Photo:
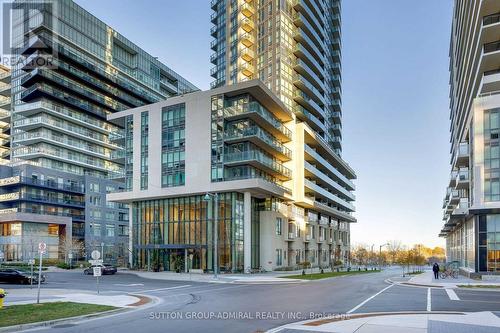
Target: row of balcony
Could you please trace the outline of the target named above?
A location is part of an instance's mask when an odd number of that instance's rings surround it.
[[[81,200],[76,200],[69,198],[62,198],[54,196],[46,195],[42,196],[29,193],[21,192],[13,192],[9,193],[0,194],[0,202],[17,201],[33,201],[53,204],[60,205],[77,207],[81,208],[85,207],[85,202]]]
[[[86,128],[71,124],[71,123],[60,120],[44,114],[38,116],[26,118],[22,117],[14,121],[15,128],[28,130],[33,128],[42,127],[51,127],[68,135],[78,137],[78,138],[92,142],[98,145],[102,145],[112,149],[119,148],[108,137],[108,136],[101,133],[95,132]]]
[[[44,156],[63,161],[61,162],[71,163],[105,172],[122,172],[122,167],[116,164],[113,164],[107,161],[97,158],[61,149],[55,149],[51,147],[41,145],[39,146],[27,146],[17,147],[14,151],[16,157],[28,159]]]
[[[355,210],[354,206],[347,201],[332,193],[308,179],[304,179],[304,186],[314,192],[315,196],[315,201],[317,196],[323,197],[325,199],[332,202],[334,205],[339,206],[348,211],[353,211]]]
[[[227,143],[232,143],[237,142],[243,140],[249,140],[256,139],[254,143],[280,159],[285,161],[289,161],[292,156],[292,151],[286,147],[284,145],[269,134],[257,126],[251,126],[243,128],[231,128],[225,131],[224,138]]]
[[[247,151],[240,152],[224,153],[224,164],[228,166],[232,166],[239,165],[248,164],[265,171],[271,174],[277,178],[281,180],[290,180],[292,176],[291,170],[286,167],[278,161],[266,155],[262,151],[252,149]]]
[[[224,107],[224,116],[227,121],[239,119],[249,118],[258,123],[280,140],[284,142],[290,141],[292,137],[292,132],[285,126],[270,112],[257,102],[250,102],[244,104]]]
[[[320,133],[324,133],[326,131],[326,127],[325,124],[320,121],[316,116],[311,113],[301,105],[297,104],[293,106],[293,110],[296,115],[300,120],[305,121],[316,131]]]
[[[314,165],[308,161],[304,161],[304,165],[306,170],[306,177],[314,178],[321,182],[322,187],[327,187],[333,191],[337,194],[342,196],[346,200],[355,201],[355,195],[347,189],[342,186],[338,183],[331,177],[325,173],[321,171]]]
[[[40,215],[44,215],[59,216],[70,217],[74,220],[80,221],[84,221],[85,219],[85,215],[83,214],[70,213],[62,211],[53,210],[45,209],[36,209],[17,207],[9,208],[10,212],[28,213]]]
[[[92,117],[85,113],[76,111],[61,105],[43,100],[31,103],[26,103],[15,107],[15,113],[37,113],[40,111],[47,111],[61,118],[75,122],[82,126],[101,132],[107,135],[110,131],[114,131],[119,128],[104,121]]]
[[[11,94],[11,84],[9,83],[1,83],[0,86],[0,96],[9,97]]]
[[[0,179],[0,186],[3,187],[18,185],[28,185],[37,187],[54,189],[64,191],[78,193],[82,194],[85,193],[84,184],[72,183],[70,184],[58,183],[54,181],[44,180],[26,177],[14,176]]]

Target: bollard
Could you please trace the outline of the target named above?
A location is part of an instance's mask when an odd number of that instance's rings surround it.
[[[4,308],[3,307],[4,299],[6,295],[5,290],[0,288],[0,309]]]

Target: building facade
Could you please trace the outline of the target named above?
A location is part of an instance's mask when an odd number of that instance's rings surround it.
[[[10,69],[4,66],[0,65],[0,164],[4,164],[9,163],[10,159],[10,138],[11,106],[11,73]]]
[[[16,166],[0,166],[0,227],[2,231],[0,238],[0,250],[4,253],[6,261],[23,261],[33,258],[33,245],[36,252],[39,241],[44,241],[48,246],[48,259],[67,259],[70,252],[76,260],[85,257],[94,249],[104,250],[103,258],[109,262],[120,264],[128,264],[128,207],[120,204],[105,202],[105,194],[123,189],[123,184],[114,181],[96,177],[62,172],[24,163]]]
[[[500,122],[500,35],[500,2],[491,0],[469,2],[455,1],[450,50],[450,89],[451,175],[443,204],[444,214],[444,224],[439,236],[446,237],[447,260],[458,261],[464,272],[477,273],[500,273],[500,152],[499,148]]]
[[[0,147],[1,158],[9,158],[14,165],[25,162],[47,171],[45,177],[54,177],[54,173],[73,174],[88,192],[89,200],[80,209],[78,218],[73,219],[73,236],[78,240],[84,237],[86,244],[98,244],[106,253],[113,252],[114,244],[121,244],[126,232],[121,226],[129,216],[122,206],[105,201],[106,192],[119,190],[131,183],[131,172],[124,167],[126,159],[131,158],[123,147],[113,140],[113,134],[125,130],[107,121],[107,115],[127,109],[156,102],[175,95],[198,89],[178,74],[75,3],[71,0],[45,1],[16,0],[13,4],[12,19],[12,53],[19,60],[13,65],[11,75],[4,74],[0,69],[0,109],[10,111],[0,136],[9,146],[5,149],[2,140]],[[1,97],[12,94],[10,106]],[[4,120],[2,110],[0,122]]]
[[[354,172],[335,152],[330,145],[305,123],[296,121],[295,114],[258,79],[201,92],[195,92],[153,104],[110,115],[107,119],[122,127],[132,122],[131,167],[133,178],[132,188],[120,193],[108,194],[108,201],[130,204],[130,245],[134,267],[164,270],[185,269],[187,259],[191,268],[206,271],[213,270],[214,226],[218,231],[218,266],[222,271],[241,272],[261,267],[266,270],[280,269],[299,266],[305,262],[324,267],[349,262],[349,223],[357,221],[353,216],[352,196]],[[206,193],[212,193],[211,200],[205,200]]]

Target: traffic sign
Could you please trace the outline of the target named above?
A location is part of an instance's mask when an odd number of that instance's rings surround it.
[[[69,259],[73,259],[73,254],[71,253],[69,253],[68,256]]]
[[[95,266],[97,267],[93,267],[93,275],[96,277],[98,277],[102,275],[101,268],[100,266]]]
[[[38,245],[38,249],[40,254],[44,254],[46,250],[47,246],[46,243],[42,242],[41,241]]]
[[[101,265],[103,264],[103,260],[102,259],[99,259],[95,260],[89,260],[89,263],[92,265]]]
[[[29,265],[34,265],[35,264],[35,260],[33,259],[29,259],[28,262]]]
[[[101,253],[97,250],[93,250],[95,251],[92,251],[91,255],[92,259],[96,260],[100,259]]]

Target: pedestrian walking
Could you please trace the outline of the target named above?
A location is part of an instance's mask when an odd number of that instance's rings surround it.
[[[434,274],[434,278],[437,279],[439,278],[439,272],[440,268],[438,264],[439,263],[434,263],[432,270],[433,270]]]

